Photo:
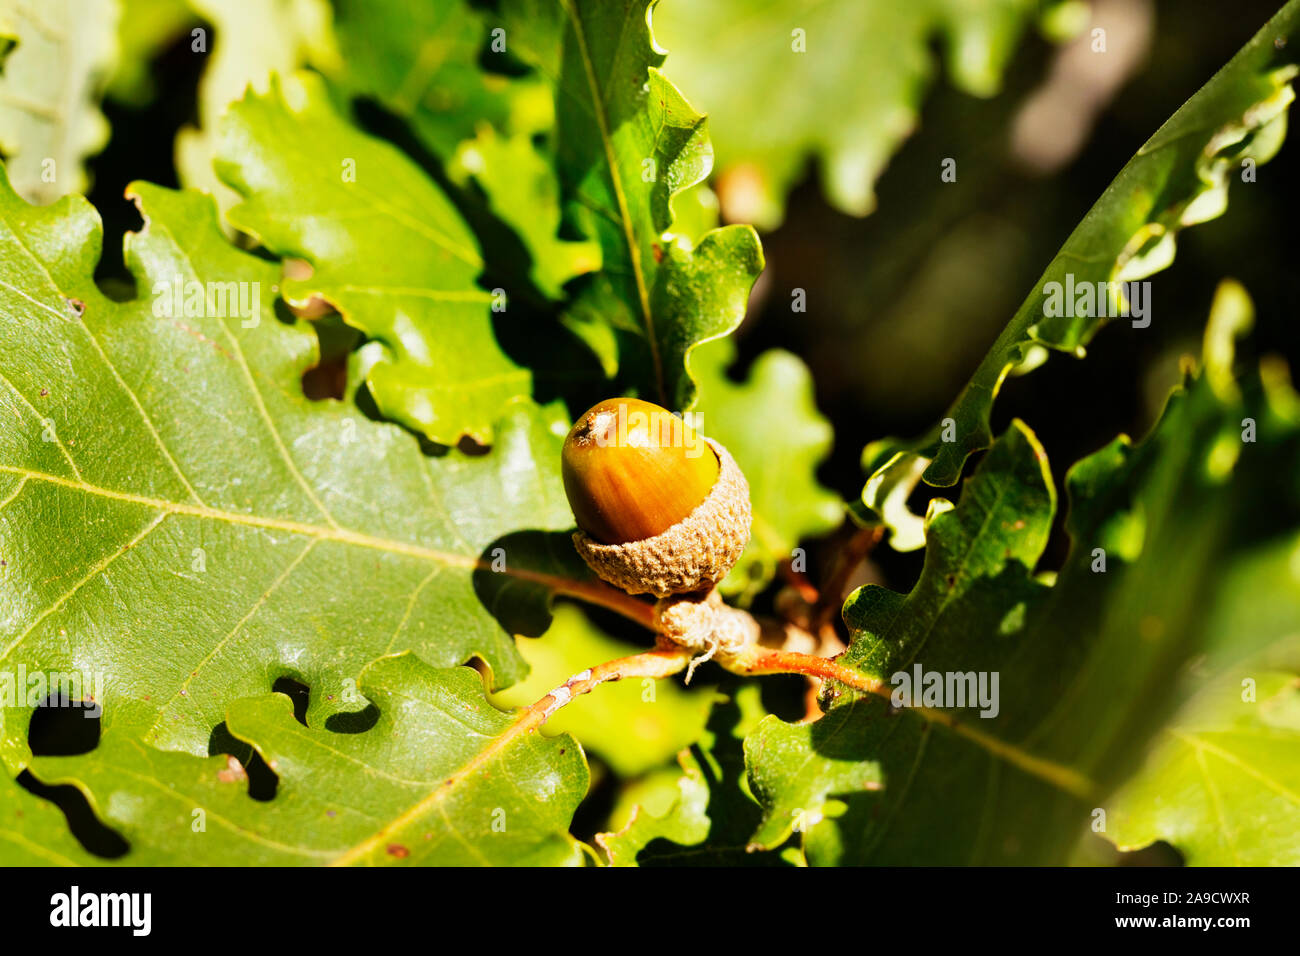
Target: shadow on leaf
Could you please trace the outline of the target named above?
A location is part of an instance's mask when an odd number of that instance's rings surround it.
[[[478,568],[474,571],[472,581],[476,596],[505,630],[512,634],[529,637],[539,637],[549,628],[551,621],[550,605],[553,595],[550,585],[529,576],[540,575],[576,580],[590,579],[591,574],[574,550],[569,532],[548,532],[537,530],[524,530],[510,533],[495,540],[480,554]]]

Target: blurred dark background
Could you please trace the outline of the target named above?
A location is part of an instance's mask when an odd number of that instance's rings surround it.
[[[1072,230],[1138,148],[1280,8],[1278,0],[1161,0],[1154,2],[1094,2],[1094,15],[1108,26],[1111,53],[1091,58],[1103,70],[1110,59],[1133,58],[1130,75],[1093,77],[1096,112],[1090,127],[1078,102],[1090,93],[1045,98],[1034,126],[1021,113],[1052,79],[1057,60],[1071,54],[1031,34],[1010,66],[1002,95],[985,101],[958,93],[941,76],[923,106],[920,124],[877,183],[878,209],[862,220],[829,209],[812,175],[792,194],[783,226],[764,237],[768,266],[757,307],[741,331],[741,365],[773,345],[797,351],[812,367],[819,406],[835,425],[835,449],[820,473],[826,484],[850,498],[862,488],[860,456],[864,444],[887,435],[920,435],[939,419]],[[1224,276],[1242,281],[1257,304],[1256,329],[1240,357],[1280,352],[1295,369],[1300,359],[1300,293],[1295,282],[1300,245],[1294,224],[1300,178],[1300,146],[1290,140],[1251,184],[1233,180],[1225,216],[1181,232],[1173,267],[1153,276],[1153,321],[1143,330],[1122,321],[1106,326],[1090,344],[1086,362],[1057,352],[1033,374],[1007,380],[993,413],[995,435],[1016,416],[1027,421],[1044,443],[1059,487],[1068,465],[1124,432],[1138,439],[1152,425],[1178,375],[1179,356],[1198,353],[1214,288]],[[887,585],[909,588],[920,558],[876,550]],[[1146,49],[1118,51],[1115,38],[1146,31]],[[1068,542],[1057,533],[1043,566],[1059,567]],[[807,289],[808,314],[790,314],[790,289]],[[940,183],[941,161],[957,159],[957,182]],[[1077,151],[1068,150],[1070,131],[1083,133]],[[1066,87],[1082,82],[1077,72],[1060,78]],[[931,491],[922,487],[915,498],[918,509]]]
[[[1036,173],[1012,153],[1011,135],[1018,112],[1048,74],[1057,49],[1031,36],[1009,72],[1004,93],[990,100],[973,99],[939,82],[925,105],[919,130],[902,147],[877,185],[879,208],[864,220],[838,214],[827,206],[810,178],[791,196],[785,224],[763,239],[768,259],[766,298],[742,332],[743,358],[775,345],[798,352],[813,367],[819,405],[836,424],[836,449],[824,475],[833,486],[849,490],[859,483],[859,454],[864,443],[887,434],[918,434],[938,419],[1067,236],[1140,145],[1280,8],[1276,0],[1167,0],[1155,4],[1149,49],[1115,97],[1103,106],[1081,151],[1055,172]],[[1042,371],[1008,382],[996,411],[1000,426],[1019,414],[1038,431],[1057,461],[1071,461],[1122,431],[1142,432],[1177,371],[1169,354],[1198,347],[1215,284],[1229,274],[1244,282],[1258,307],[1257,347],[1297,358],[1300,334],[1293,322],[1300,296],[1292,279],[1298,261],[1294,218],[1300,150],[1290,141],[1252,184],[1233,182],[1226,216],[1183,232],[1173,268],[1154,276],[1154,320],[1147,330],[1112,324],[1093,341],[1086,363],[1056,354]],[[790,315],[789,289],[807,288],[808,314]],[[946,156],[958,159],[958,182],[939,183],[940,163]]]

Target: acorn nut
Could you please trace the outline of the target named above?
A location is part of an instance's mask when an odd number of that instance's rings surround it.
[[[574,535],[575,548],[598,576],[632,594],[650,593],[660,597],[712,589],[736,563],[749,539],[751,516],[748,484],[733,459],[721,445],[698,434],[691,426],[662,407],[636,399],[610,399],[595,406],[581,416],[565,440],[562,456],[562,478],[579,529]]]

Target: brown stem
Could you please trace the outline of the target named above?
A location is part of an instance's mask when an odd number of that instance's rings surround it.
[[[660,635],[656,649],[600,664],[573,677],[522,712],[517,720],[471,763],[480,763],[515,737],[536,730],[561,707],[605,682],[635,677],[663,678],[686,669],[695,651],[671,642]],[[732,672],[749,676],[791,673],[835,682],[889,700],[892,692],[880,681],[845,665],[837,659],[746,644],[740,649],[717,654],[718,663]],[[1082,799],[1090,799],[1096,790],[1095,783],[1073,769],[1036,756],[962,722],[946,712],[913,706],[911,710],[930,723],[940,725],[971,741],[1014,766]],[[572,585],[556,591],[613,608],[655,630],[654,607],[601,584],[567,582]]]
[[[812,583],[805,574],[795,570],[788,561],[781,561],[779,565],[782,575],[790,586],[794,588],[804,602],[811,606],[817,603],[820,598],[818,590]]]
[[[679,672],[685,668],[693,655],[693,650],[661,640],[654,650],[605,662],[576,675],[526,709],[517,722],[505,731],[507,736],[528,731],[544,723],[552,714],[575,698],[589,692],[602,683],[630,678],[663,678]]]
[[[551,588],[556,595],[566,596],[610,609],[644,626],[652,631],[656,630],[654,605],[598,580],[577,580],[537,572],[515,571],[515,576],[540,583]]]
[[[793,673],[824,679],[831,679],[867,693],[890,695],[882,683],[840,663],[834,659],[790,651],[765,649],[756,645],[748,645],[736,653],[726,658],[722,664],[733,672],[753,676],[772,674]]]
[[[839,610],[845,596],[844,592],[854,570],[868,556],[883,537],[884,526],[875,525],[858,530],[840,551],[835,565],[821,590],[819,599],[814,608],[811,631],[817,633],[830,623]]]

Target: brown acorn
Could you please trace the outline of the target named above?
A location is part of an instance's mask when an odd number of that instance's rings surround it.
[[[720,465],[716,454],[686,422],[656,405],[636,399],[611,399],[594,406],[578,420],[565,441],[562,456],[562,473],[565,489],[579,527],[596,540],[608,545],[654,537],[689,515],[703,501],[716,482]]]
[[[701,436],[680,418],[651,403],[633,399],[612,399],[594,406],[579,419],[565,441],[562,456],[562,480],[579,529],[573,538],[578,552],[601,578],[633,594],[652,593],[660,597],[712,588],[734,565],[748,541],[751,517],[747,482],[723,446]]]

